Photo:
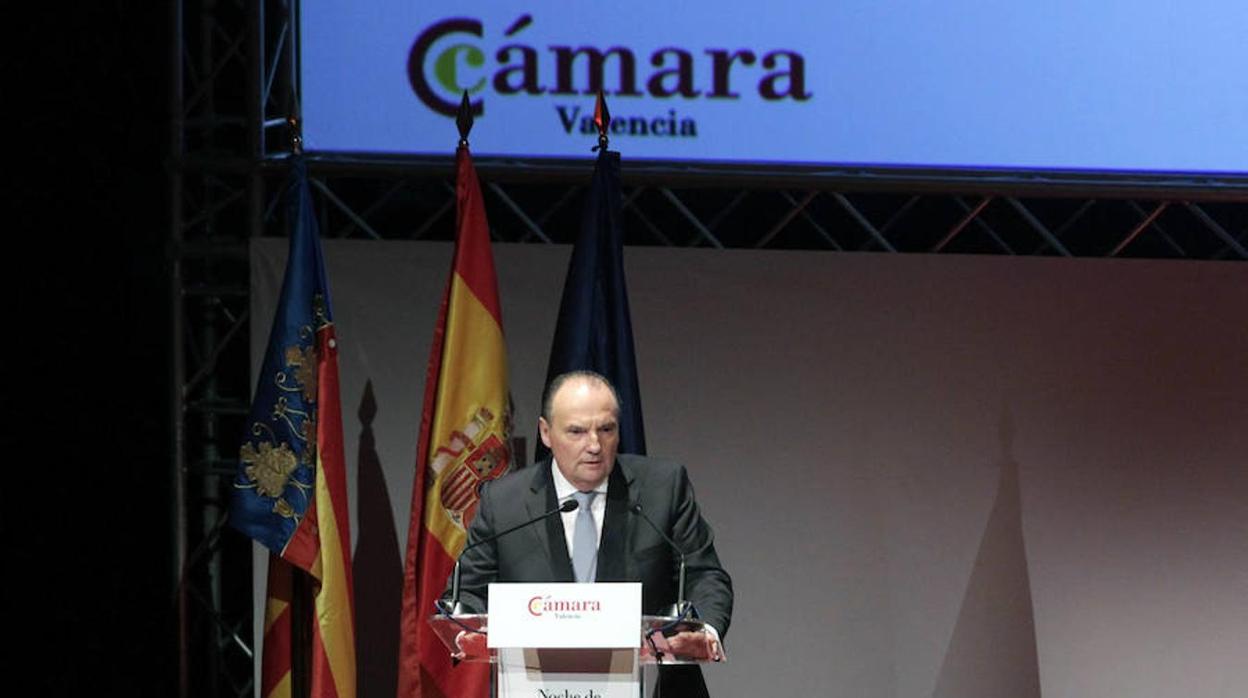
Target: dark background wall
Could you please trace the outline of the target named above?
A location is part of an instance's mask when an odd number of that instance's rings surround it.
[[[5,22],[9,38],[4,54],[7,157],[5,278],[8,304],[18,311],[6,324],[4,421],[7,480],[0,487],[8,633],[18,652],[7,660],[7,690],[14,695],[61,695],[88,688],[96,695],[170,695],[176,685],[168,424],[168,361],[166,261],[168,24],[165,6],[116,1],[25,8],[37,16]]]

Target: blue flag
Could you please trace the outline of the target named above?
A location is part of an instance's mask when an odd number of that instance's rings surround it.
[[[306,569],[309,564],[303,544],[297,541],[314,532],[296,534],[315,496],[318,399],[318,332],[332,324],[324,264],[303,158],[295,155],[287,192],[289,251],[282,288],[240,450],[239,466],[231,500],[230,523],[238,530]]]
[[[644,454],[646,449],[633,337],[623,264],[623,216],[619,153],[604,149],[599,151],[583,215],[582,225],[572,253],[564,288],[548,368],[547,383],[556,376],[574,370],[591,370],[603,375],[615,386],[620,401],[619,452]],[[550,452],[538,437],[534,462],[549,458]]]

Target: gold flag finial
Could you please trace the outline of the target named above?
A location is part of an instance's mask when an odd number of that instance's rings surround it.
[[[303,147],[301,131],[301,124],[298,117],[292,114],[286,118],[286,122],[290,135],[290,141],[292,153],[299,156],[303,151]]]
[[[465,90],[463,94],[456,118],[456,123],[460,136],[459,145],[462,147],[468,147],[468,136],[474,124],[473,110],[469,100],[468,92]]]
[[[608,137],[607,135],[611,119],[604,95],[603,91],[599,89],[594,111],[594,121],[599,133],[598,144],[593,150],[606,150],[608,146]]]

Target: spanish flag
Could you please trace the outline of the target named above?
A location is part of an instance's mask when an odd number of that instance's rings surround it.
[[[405,563],[398,693],[399,698],[430,697],[464,698],[488,694],[488,665],[470,663],[452,667],[447,648],[436,638],[428,622],[466,539],[466,531],[476,510],[480,483],[505,473],[512,461],[510,446],[511,419],[505,347],[495,273],[481,191],[467,146],[463,141],[457,151],[457,232],[451,273],[441,303],[428,365]]]
[[[261,669],[262,698],[292,696],[292,686],[306,687],[311,698],[354,698],[356,691],[353,591],[349,521],[338,375],[337,346],[323,258],[302,156],[294,155],[289,192],[290,250],[280,298],[243,440],[231,504],[230,524],[271,550]],[[311,604],[300,603],[298,590],[310,588]],[[308,641],[301,640],[300,629],[310,627]]]

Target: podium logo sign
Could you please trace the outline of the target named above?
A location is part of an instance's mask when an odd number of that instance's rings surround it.
[[[529,613],[535,616],[541,616],[551,612],[560,618],[580,618],[582,613],[591,613],[602,611],[602,603],[597,600],[577,600],[557,599],[547,595],[545,596],[535,596],[530,599],[528,606]]]
[[[634,648],[640,646],[641,583],[538,583],[534,584],[491,584],[489,588],[489,622],[488,643],[491,648]]]

